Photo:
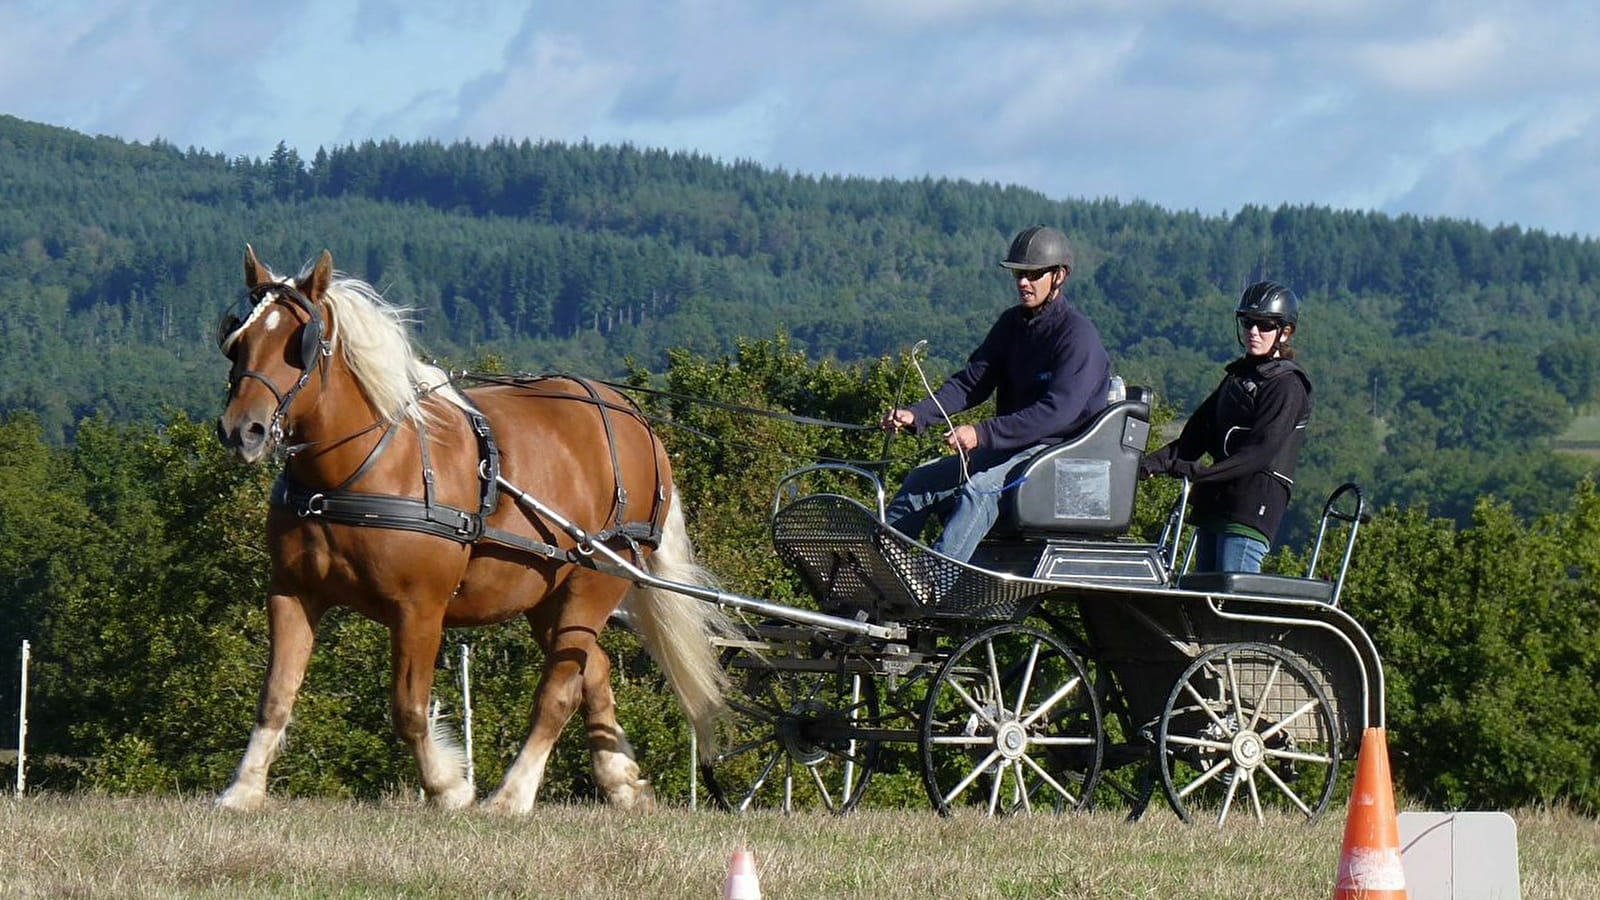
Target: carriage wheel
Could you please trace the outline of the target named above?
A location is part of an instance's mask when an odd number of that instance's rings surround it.
[[[1327,807],[1337,783],[1339,752],[1333,713],[1325,694],[1300,660],[1281,648],[1259,643],[1239,643],[1208,649],[1190,665],[1172,689],[1157,730],[1157,757],[1163,788],[1174,810],[1185,822],[1212,821],[1221,826],[1230,818],[1251,818],[1263,824],[1269,812],[1315,820]]]
[[[969,638],[943,665],[929,689],[919,727],[924,785],[934,807],[945,816],[960,808],[976,808],[990,815],[1038,810],[1061,811],[1081,809],[1090,802],[1100,770],[1104,738],[1100,708],[1085,664],[1058,639],[1034,628],[1007,623]]]
[[[840,671],[841,658],[807,658],[754,652],[737,647],[724,653],[723,664],[730,677],[729,714],[719,728],[719,752],[700,768],[708,791],[716,805],[729,811],[822,809],[839,814],[857,806],[877,765],[880,743],[857,738],[856,730],[878,721],[879,700],[876,682],[870,675]],[[784,668],[785,664],[805,666],[801,669]]]

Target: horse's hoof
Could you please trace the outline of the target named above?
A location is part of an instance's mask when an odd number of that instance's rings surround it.
[[[475,797],[475,789],[471,783],[463,781],[458,785],[436,795],[433,799],[436,805],[440,808],[447,811],[457,811],[470,807]]]
[[[652,785],[648,780],[640,779],[631,784],[621,786],[608,795],[608,802],[613,806],[624,811],[648,812],[655,811],[656,801]]]
[[[514,817],[528,814],[531,810],[533,805],[531,800],[527,802],[513,801],[503,795],[495,794],[484,800],[480,808],[488,814],[509,817]]]
[[[264,802],[264,795],[259,792],[242,791],[230,788],[218,797],[213,806],[217,809],[232,812],[251,812],[259,810]]]

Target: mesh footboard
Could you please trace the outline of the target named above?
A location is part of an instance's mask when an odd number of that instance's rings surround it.
[[[1034,600],[1054,590],[1051,584],[996,574],[944,557],[879,522],[870,510],[852,499],[840,495],[818,494],[800,498],[779,510],[773,517],[773,541],[780,558],[798,574],[824,610],[863,610],[882,619],[934,617],[1005,621],[1021,618]]]

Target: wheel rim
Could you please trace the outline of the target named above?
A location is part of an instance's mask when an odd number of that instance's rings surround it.
[[[740,648],[724,654],[724,666],[734,684],[728,695],[729,714],[718,727],[718,753],[700,767],[709,795],[717,805],[732,812],[815,809],[844,813],[856,807],[876,766],[879,744],[854,737],[852,731],[878,719],[877,683],[867,675],[838,671],[839,659],[805,659],[801,670],[776,668],[773,661],[794,663],[795,657],[781,654],[770,661]]]
[[[1157,732],[1157,757],[1164,791],[1174,810],[1186,821],[1213,821],[1220,826],[1230,821],[1266,822],[1268,817],[1286,814],[1314,821],[1326,808],[1336,785],[1339,755],[1333,711],[1323,690],[1302,660],[1285,650],[1266,644],[1246,643],[1208,649],[1188,667],[1170,692]]]
[[[1063,811],[1084,808],[1092,795],[1102,759],[1103,735],[1100,709],[1083,662],[1055,637],[1031,628],[1006,624],[972,637],[949,657],[930,686],[919,728],[924,783],[933,806],[943,815],[967,807],[992,815],[1038,810]]]

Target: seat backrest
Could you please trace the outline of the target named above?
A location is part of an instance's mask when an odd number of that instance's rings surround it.
[[[1079,433],[1032,458],[1021,471],[1022,483],[1002,502],[999,532],[1045,535],[1124,535],[1130,525],[1137,489],[1139,463],[1148,442],[1151,390],[1141,387],[1129,387],[1126,399],[1109,405]]]

